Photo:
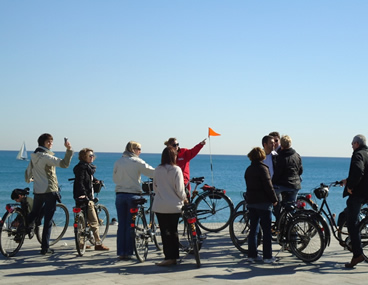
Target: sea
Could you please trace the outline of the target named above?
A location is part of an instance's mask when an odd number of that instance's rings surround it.
[[[191,177],[205,177],[205,183],[220,189],[224,189],[235,205],[242,200],[242,193],[246,190],[244,176],[245,169],[249,166],[250,162],[248,158],[244,155],[216,155],[198,154],[190,163],[190,171]],[[304,172],[302,176],[302,188],[299,193],[313,193],[313,189],[317,187],[322,183],[328,184],[335,181],[343,179],[347,177],[351,158],[316,157],[302,157]],[[12,190],[18,188],[24,188],[29,187],[31,190],[34,185],[25,183],[24,174],[29,161],[24,161],[16,160],[17,151],[0,151],[0,216],[2,216],[1,210],[5,211],[6,204],[14,202],[10,197]],[[112,179],[113,168],[115,161],[121,157],[122,153],[96,153],[96,158],[94,163],[97,167],[96,174],[96,178],[104,181],[105,187],[101,191],[98,196],[100,203],[104,205],[108,208],[110,215],[110,219],[116,217],[115,198],[115,185]],[[73,172],[73,168],[78,162],[78,154],[75,152],[70,167],[66,169],[57,168],[56,172],[61,189],[62,203],[65,204],[71,213],[74,205],[73,192],[73,185],[68,179],[74,177]],[[329,205],[333,213],[339,214],[346,206],[346,198],[342,198],[343,187],[334,187],[330,189],[328,200]],[[161,158],[161,154],[148,154],[142,153],[140,157],[153,167],[159,165]],[[57,157],[63,158],[64,152],[54,152]],[[322,203],[313,196],[313,198],[318,204]],[[143,182],[149,179],[146,177],[142,176]],[[29,157],[32,152],[28,152]]]

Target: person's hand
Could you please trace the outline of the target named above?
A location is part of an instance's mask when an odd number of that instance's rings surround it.
[[[341,179],[341,185],[344,186],[346,185],[347,181],[347,179],[343,179],[342,181]]]
[[[86,197],[86,195],[82,195],[82,196],[77,197],[80,199],[85,199]]]
[[[66,141],[64,145],[69,151],[70,149],[71,151],[72,147],[69,141]]]
[[[205,139],[199,143],[203,144],[201,145],[205,145],[206,143],[206,139]]]
[[[349,194],[353,194],[353,193],[352,189],[348,188],[347,187],[347,191]]]
[[[279,203],[277,202],[275,202],[274,201],[273,206],[275,206]]]
[[[189,204],[189,203],[188,199],[185,199],[184,202],[185,205]]]

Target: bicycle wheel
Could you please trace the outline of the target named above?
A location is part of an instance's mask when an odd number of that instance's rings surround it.
[[[197,198],[195,202],[196,207],[197,221],[199,226],[205,230],[212,232],[217,232],[222,230],[226,228],[229,224],[231,216],[234,210],[234,207],[232,202],[225,194],[221,193],[211,192],[207,192]]]
[[[234,209],[234,213],[238,212],[239,211],[246,211],[247,209],[247,204],[245,200],[244,200],[240,202],[239,202]]]
[[[96,209],[99,222],[99,232],[101,240],[102,241],[106,238],[109,228],[110,217],[107,208],[103,205],[98,204]]]
[[[198,268],[200,268],[201,264],[199,252],[199,243],[200,243],[197,237],[198,236],[193,236],[191,226],[193,225],[187,224],[187,231],[189,234],[188,239],[190,244],[190,248],[194,255],[196,261],[197,267]]]
[[[79,256],[83,256],[83,255],[85,252],[87,244],[87,239],[88,235],[86,232],[86,226],[85,219],[83,213],[84,212],[80,212],[77,217],[76,219],[76,223],[74,226],[75,236],[76,248],[79,255]]]
[[[159,225],[156,214],[154,212],[153,214],[153,218],[151,215],[151,230],[153,233],[153,240],[155,244],[157,250],[162,250],[162,242],[161,233]]]
[[[298,217],[290,222],[288,229],[288,233],[287,237],[291,251],[300,259],[306,262],[312,262],[318,260],[322,255],[325,248],[325,243],[322,231],[318,224],[311,220],[304,217]]]
[[[144,262],[147,258],[148,252],[148,240],[147,233],[148,229],[146,220],[143,212],[139,211],[137,214],[135,222],[135,226],[134,245],[134,250],[137,258],[140,262]]]
[[[249,222],[248,212],[246,211],[240,211],[242,212],[237,212],[233,215],[232,216],[229,225],[229,231],[231,240],[236,248],[243,253],[247,253],[248,247]]]
[[[69,223],[69,213],[66,206],[60,203],[56,205],[56,209],[52,220],[52,226],[49,243],[50,246],[55,245],[64,235],[68,227]],[[39,243],[42,243],[42,235],[44,219],[42,218],[40,226],[36,226],[35,231],[36,236]]]
[[[26,223],[25,218],[21,211],[15,210],[11,213],[5,214],[3,218],[0,222],[1,227],[0,236],[0,249],[2,254],[6,257],[10,257],[14,256],[18,253],[24,242],[25,236],[25,225]]]
[[[360,231],[362,248],[363,248],[363,254],[366,262],[368,262],[368,218],[364,218],[360,223],[360,228],[359,226]]]

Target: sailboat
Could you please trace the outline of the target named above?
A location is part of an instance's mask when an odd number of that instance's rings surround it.
[[[16,159],[21,160],[28,160],[28,156],[26,148],[25,142],[23,142],[22,146],[16,158]]]

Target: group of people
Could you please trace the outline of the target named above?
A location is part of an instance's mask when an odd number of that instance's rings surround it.
[[[130,209],[135,199],[139,199],[142,192],[141,187],[141,174],[154,179],[153,187],[155,192],[155,197],[152,209],[157,215],[162,237],[163,248],[165,259],[156,265],[163,266],[174,265],[179,257],[179,243],[177,227],[182,207],[187,200],[188,195],[185,190],[185,185],[189,183],[190,173],[189,162],[196,156],[206,143],[205,139],[191,149],[180,148],[176,138],[171,138],[164,143],[166,147],[162,152],[161,163],[156,169],[149,165],[139,157],[141,153],[141,147],[140,143],[133,141],[128,142],[121,158],[114,164],[113,175],[113,180],[115,184],[116,199],[115,201],[118,219],[117,244],[117,254],[120,260],[128,260],[132,258],[134,242],[131,232],[131,217]],[[68,140],[65,141],[66,152],[63,159],[57,158],[51,150],[53,143],[53,137],[46,132],[38,138],[38,147],[31,156],[31,160],[25,172],[25,179],[27,183],[33,182],[34,201],[29,201],[30,208],[27,223],[31,227],[27,230],[31,232],[35,219],[44,214],[44,225],[42,234],[41,255],[52,254],[53,250],[49,248],[49,243],[53,217],[59,192],[55,167],[67,168],[70,164],[73,154],[72,146]],[[93,150],[89,148],[83,148],[79,153],[79,162],[73,169],[75,176],[73,190],[73,196],[77,205],[83,203],[87,206],[87,216],[96,242],[94,250],[109,250],[109,248],[103,245],[99,233],[99,223],[94,207],[94,185],[101,183],[95,176],[96,168],[93,163],[95,156]],[[23,199],[22,195],[14,194],[12,198],[18,200]]]
[[[179,257],[178,222],[182,207],[188,198],[190,174],[189,162],[197,155],[206,143],[204,139],[191,149],[180,148],[176,138],[170,138],[165,143],[160,165],[155,169],[139,157],[141,153],[141,144],[134,141],[128,142],[121,158],[114,163],[113,180],[116,185],[116,207],[118,220],[117,243],[117,254],[120,260],[130,260],[133,254],[133,238],[130,231],[131,217],[130,209],[134,200],[140,198],[141,191],[141,174],[153,179],[153,186],[155,197],[152,207],[157,216],[161,232],[165,259],[156,265],[163,266],[174,265]],[[289,193],[283,198],[294,202],[301,185],[303,169],[301,157],[292,147],[292,139],[287,135],[280,137],[279,132],[272,132],[262,138],[262,147],[254,147],[248,154],[251,164],[246,170],[244,176],[246,184],[246,197],[249,210],[250,224],[248,259],[252,261],[262,260],[266,263],[273,263],[271,229],[272,212],[277,218],[280,210],[281,193]],[[33,188],[34,196],[33,206],[28,217],[28,224],[32,225],[37,217],[44,211],[44,225],[42,235],[41,254],[52,254],[49,243],[53,215],[55,211],[59,190],[55,167],[68,168],[74,152],[69,141],[65,141],[66,152],[63,159],[57,158],[51,150],[53,143],[53,137],[45,132],[38,139],[38,147],[31,156],[31,160],[25,172],[26,182],[34,182]],[[344,196],[349,196],[347,201],[348,227],[352,245],[353,259],[344,266],[351,268],[364,260],[358,225],[361,206],[368,198],[368,149],[364,135],[358,135],[353,138],[352,145],[353,151],[348,178],[342,180],[345,187]],[[74,168],[75,179],[73,190],[74,199],[79,203],[84,200],[88,206],[88,217],[96,241],[95,250],[110,250],[101,241],[98,232],[98,221],[94,208],[93,200],[94,196],[93,185],[101,182],[95,177],[96,168],[93,163],[95,157],[92,149],[84,148],[79,153],[79,162]],[[260,226],[263,232],[263,258],[258,255],[257,238]]]
[[[286,135],[280,137],[279,132],[273,132],[268,135],[264,136],[262,140],[263,149],[259,147],[253,148],[248,154],[251,164],[246,170],[244,175],[247,189],[246,196],[249,212],[250,226],[250,230],[248,238],[248,259],[250,262],[259,261],[263,259],[264,263],[272,263],[276,260],[272,257],[272,243],[271,222],[273,213],[277,219],[279,214],[281,197],[290,201],[296,201],[298,191],[301,189],[301,176],[303,172],[302,160],[300,156],[292,147],[292,141],[290,137]],[[366,138],[360,134],[354,137],[352,141],[353,154],[351,160],[348,178],[342,180],[342,185],[345,186],[343,197],[349,196],[347,203],[347,225],[352,247],[353,256],[350,262],[345,264],[345,268],[352,268],[365,259],[363,253],[359,228],[359,216],[362,205],[368,200],[368,148],[366,142]],[[263,234],[263,257],[258,255],[257,244],[257,238],[260,226],[262,228]],[[282,192],[288,195],[281,196]]]

